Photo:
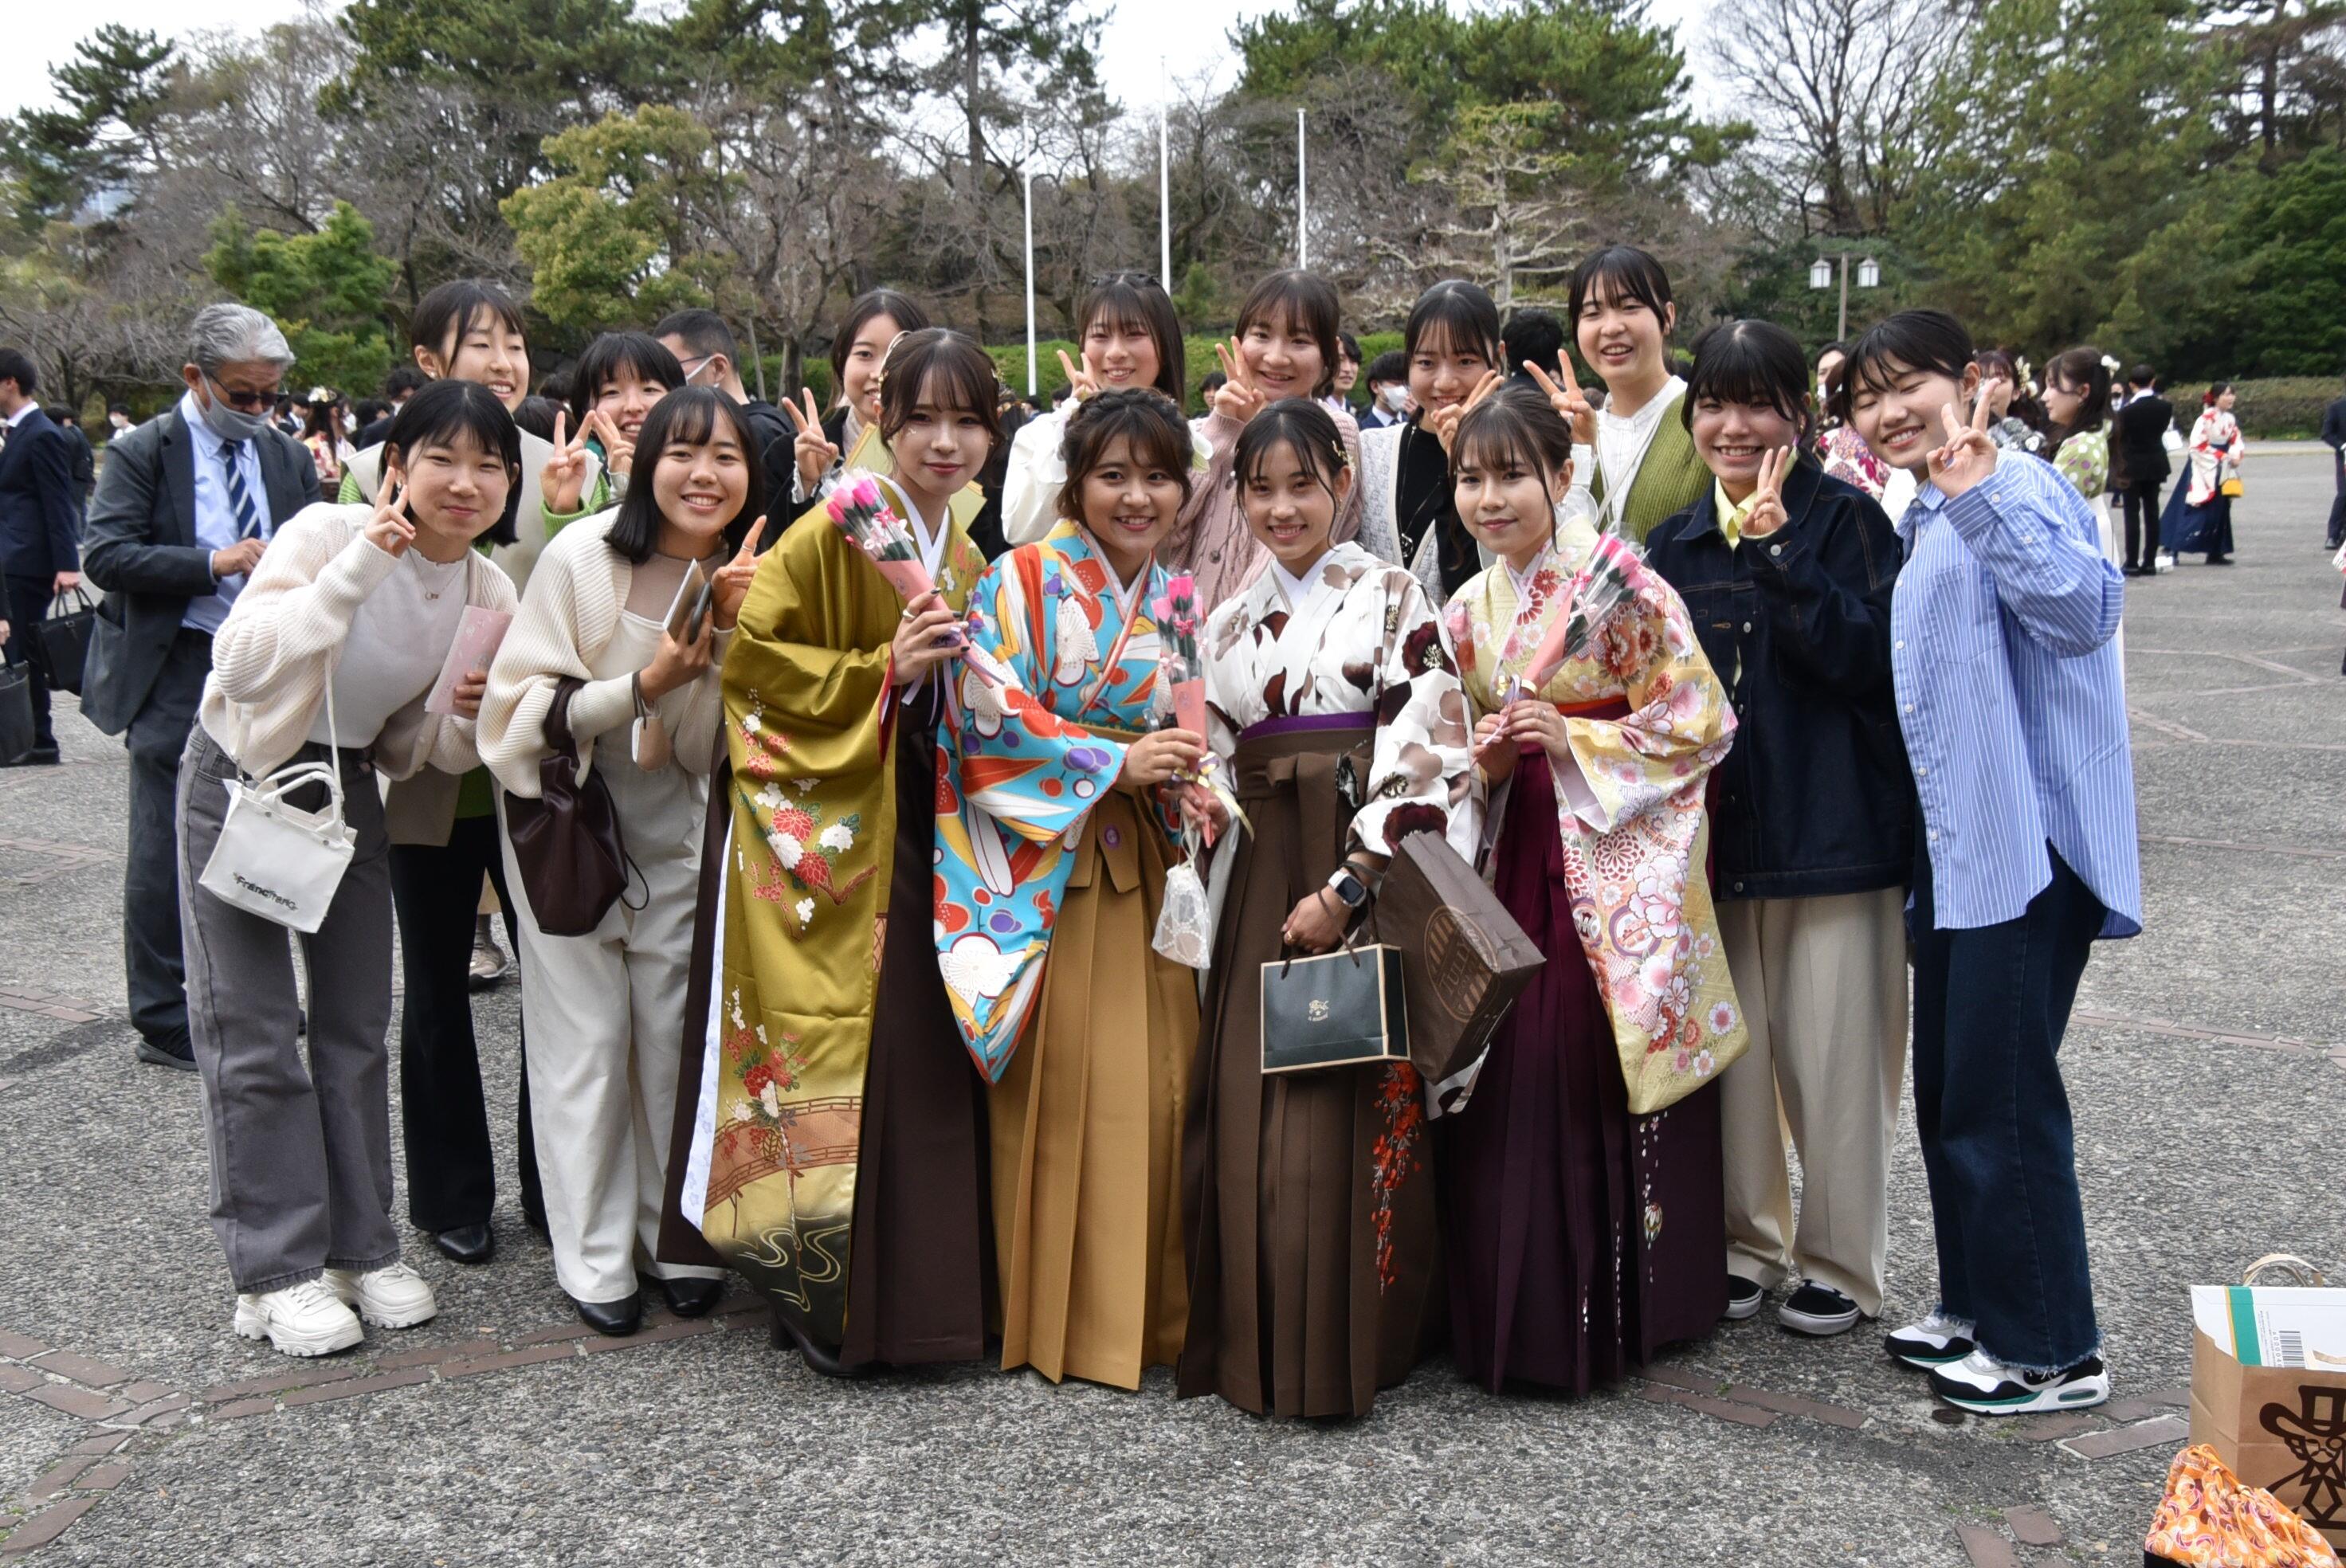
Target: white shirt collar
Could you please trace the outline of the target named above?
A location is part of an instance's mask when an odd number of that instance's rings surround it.
[[[38,405],[34,402],[28,399],[16,412],[5,421],[6,426],[13,428],[24,422],[36,411]]]

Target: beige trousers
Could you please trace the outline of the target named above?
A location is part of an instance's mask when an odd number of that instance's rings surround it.
[[[1719,902],[1717,914],[1730,975],[1750,1033],[1748,1053],[1720,1075],[1729,1270],[1770,1288],[1796,1275],[1849,1295],[1869,1318],[1880,1312],[1887,1238],[1886,1181],[1904,1068],[1908,1009],[1902,887],[1855,894]],[[1785,1153],[1787,1136],[1801,1160],[1802,1187],[1797,1231]]]

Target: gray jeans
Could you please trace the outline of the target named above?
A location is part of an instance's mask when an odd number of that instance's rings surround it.
[[[363,1270],[395,1261],[400,1247],[391,1217],[393,1184],[387,1115],[393,914],[389,888],[388,846],[374,770],[365,752],[340,752],[346,810],[357,840],[355,854],[319,932],[305,937],[221,901],[199,885],[229,807],[225,784],[240,771],[199,722],[190,733],[178,780],[178,865],[190,1036],[204,1091],[213,1182],[211,1218],[239,1291],[257,1294],[315,1278],[327,1267]],[[290,938],[300,942],[310,983],[307,1064],[304,1064]],[[322,758],[324,748],[307,747],[301,756]]]
[[[130,770],[124,905],[125,957],[131,1020],[141,1036],[162,1044],[189,1033],[175,840],[178,769],[209,668],[211,638],[208,634],[184,627],[178,632],[146,702],[125,731]]]

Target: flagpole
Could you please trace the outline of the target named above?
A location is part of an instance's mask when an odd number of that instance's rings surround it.
[[[1298,200],[1297,221],[1298,268],[1308,269],[1307,200],[1305,110],[1299,107],[1297,114],[1298,141]]]
[[[1169,179],[1169,137],[1167,110],[1160,103],[1159,120],[1160,160],[1159,193],[1160,197],[1160,265],[1159,282],[1168,294],[1172,293],[1173,282],[1170,273]]]
[[[1037,393],[1036,336],[1033,214],[1032,209],[1032,170],[1030,166],[1022,168],[1025,206],[1025,229],[1027,394],[1031,397]]]

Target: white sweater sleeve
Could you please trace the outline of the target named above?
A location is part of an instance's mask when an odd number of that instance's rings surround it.
[[[1024,425],[1015,435],[1008,459],[1003,492],[1002,517],[1005,537],[1013,547],[1042,540],[1058,520],[1058,499],[1066,477],[1061,447],[1067,415],[1056,409]]]

